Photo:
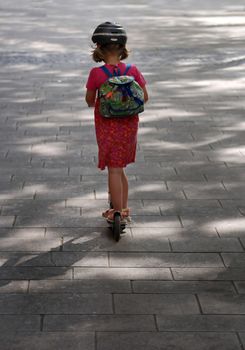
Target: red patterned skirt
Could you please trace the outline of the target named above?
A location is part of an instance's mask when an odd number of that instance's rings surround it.
[[[126,167],[127,164],[135,162],[137,141],[137,135],[139,119],[138,115],[132,117],[120,118],[106,118],[100,115],[96,107],[95,112],[95,125],[96,135],[98,146],[98,168],[103,170],[107,167],[119,168]]]

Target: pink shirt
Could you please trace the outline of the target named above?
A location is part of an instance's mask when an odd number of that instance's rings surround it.
[[[98,67],[95,67],[91,69],[86,86],[87,90],[98,90],[103,83],[108,79],[108,76],[104,73],[102,69]],[[134,76],[135,80],[142,88],[145,86],[146,82],[143,76],[140,71],[139,71],[135,65],[132,65],[127,73],[127,75],[132,76]],[[125,71],[126,67],[125,63],[120,62],[116,67],[119,67],[121,75],[123,75]],[[106,67],[112,74],[115,66],[108,64],[105,64]]]

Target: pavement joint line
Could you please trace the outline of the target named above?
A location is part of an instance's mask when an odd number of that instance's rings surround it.
[[[95,331],[94,334],[94,350],[98,350],[98,331]]]
[[[225,268],[226,267],[227,267],[225,263],[224,259],[222,255],[223,252],[219,252],[218,254]],[[229,266],[228,265],[228,267],[229,267]]]
[[[154,319],[154,323],[156,328],[157,333],[158,332],[160,331],[158,325],[157,319],[157,315],[155,314],[153,315]]]
[[[234,333],[236,334],[241,348],[241,350],[245,350],[245,346],[244,348],[243,342],[240,336],[239,332]]]
[[[131,293],[134,294],[135,294],[133,285],[134,281],[135,280],[129,280],[130,284]]]
[[[173,279],[169,281],[177,281],[179,280],[175,280],[174,274],[172,268],[169,268],[169,271],[172,278]]]
[[[11,228],[15,227],[15,224],[17,219],[17,215],[14,215],[14,218]]]
[[[30,289],[31,280],[26,281],[28,282],[26,294],[31,294]]]
[[[228,192],[229,192],[225,185],[223,180],[220,181],[222,182],[220,182],[224,189]]]
[[[245,252],[245,243],[244,245],[241,239],[241,237],[238,237],[238,240],[242,247]]]
[[[202,308],[198,295],[198,293],[196,293],[194,294],[196,299],[199,310],[200,310],[200,313],[202,316],[203,312]]]
[[[222,205],[222,201],[219,199],[217,199],[217,201],[222,209],[226,208]]]
[[[112,314],[116,314],[115,315],[117,314],[116,311],[115,298],[113,297],[117,294],[120,294],[118,293],[111,293],[111,300],[112,310]],[[131,295],[131,293],[124,293],[127,294]]]
[[[179,192],[182,192],[184,196],[184,199],[189,200],[189,199],[186,194],[184,189],[183,189]]]
[[[202,175],[204,179],[207,183],[209,182],[208,177],[207,178],[206,174],[202,174]]]
[[[219,232],[217,227],[214,227],[215,230],[217,234],[218,238],[222,239],[222,237]]]
[[[45,314],[40,314],[40,332],[43,332],[44,320]]]
[[[239,291],[236,285],[234,280],[232,280],[231,283],[233,287],[234,291],[235,294],[240,295]]]

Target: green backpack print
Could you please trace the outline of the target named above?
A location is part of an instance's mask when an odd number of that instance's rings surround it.
[[[100,67],[109,78],[99,89],[99,110],[101,115],[108,118],[117,117],[124,117],[133,116],[144,111],[144,94],[143,90],[135,80],[133,76],[127,76],[127,73],[131,66],[132,65],[127,65],[124,74],[120,76],[120,69],[115,77],[105,66]]]

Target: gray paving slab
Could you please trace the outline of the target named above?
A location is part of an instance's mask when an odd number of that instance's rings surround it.
[[[5,267],[1,268],[0,275],[0,280],[33,280],[48,279],[50,278],[66,280],[67,279],[72,279],[72,277],[73,273],[72,268],[66,267],[38,267],[34,266],[32,267],[21,266],[19,267]]]
[[[221,254],[225,264],[225,266],[230,267],[238,267],[242,268],[245,264],[245,254],[243,253],[223,253]]]
[[[181,331],[186,332],[190,331],[209,332],[239,332],[244,330],[244,326],[245,318],[243,315],[184,315],[157,315],[157,324],[160,331]]]
[[[155,349],[158,350],[169,347],[177,350],[188,349],[192,350],[196,349],[197,343],[200,350],[216,348],[221,348],[225,350],[240,350],[240,344],[236,334],[222,332],[218,333],[212,332],[143,332],[123,332],[121,333],[117,332],[113,333],[107,332],[102,332],[98,334],[98,350],[105,350],[111,347],[115,347],[120,350],[125,350],[131,348],[138,350],[143,348],[147,350]]]
[[[47,332],[54,331],[52,332],[73,331],[80,331],[81,329],[85,332],[102,331],[121,331],[119,332],[128,331],[155,331],[156,327],[155,320],[153,315],[64,315],[47,315],[44,320],[44,326],[43,330]]]
[[[118,279],[137,280],[141,279],[154,280],[160,279],[161,280],[172,280],[172,276],[169,268],[164,268],[86,268],[74,267],[74,279],[109,279],[113,280]]]
[[[67,279],[62,281],[58,279],[54,280],[47,279],[46,281],[44,278],[39,280],[31,280],[29,286],[29,291],[32,293],[46,293],[47,291],[51,293],[83,293],[87,294],[92,293],[106,294],[119,293],[130,293],[132,290],[130,280],[122,279],[91,279],[71,280]]]
[[[202,310],[204,314],[241,314],[241,315],[245,313],[244,302],[245,296],[243,295],[238,295],[234,293],[233,294],[229,293],[211,293],[213,294],[207,293],[199,293],[198,296]]]
[[[60,250],[61,241],[58,238],[54,239],[46,239],[43,237],[33,237],[27,236],[22,238],[21,236],[18,237],[10,236],[10,232],[8,230],[7,237],[0,238],[0,251],[5,252],[5,251],[20,252],[46,252],[52,249],[53,250]]]
[[[49,294],[33,294],[0,294],[0,314],[16,314],[20,315],[41,314],[112,314],[112,296],[109,294],[103,294],[103,298],[98,294],[87,294],[69,293],[56,295],[55,293]]]
[[[12,333],[17,332],[38,332],[40,329],[40,325],[41,319],[40,315],[1,315],[0,324],[1,333],[4,334]]]
[[[151,281],[141,281],[133,281],[132,283],[133,291],[137,293],[160,293],[158,294],[165,293],[192,293],[192,294],[200,292],[211,292],[209,293],[216,292],[236,292],[233,285],[231,280],[226,282],[222,281],[189,281],[191,280],[185,281],[163,281],[159,280]]]
[[[110,266],[113,267],[191,267],[189,266],[198,267],[224,267],[223,263],[218,254],[206,253],[207,254],[199,253],[198,254],[192,253],[166,253],[148,252],[147,255],[144,253],[124,253],[118,252],[116,253],[110,253],[109,256]]]
[[[243,252],[243,248],[240,242],[237,238],[216,238],[213,237],[209,238],[194,238],[186,240],[175,240],[171,239],[171,244],[173,251],[180,251],[184,252],[188,251],[197,252],[221,252],[226,251]]]
[[[163,295],[159,294],[138,294],[115,294],[114,296],[115,310],[116,314],[165,314],[198,314],[200,313],[197,301],[194,295],[188,294],[167,294]]]
[[[54,332],[46,333],[35,331],[37,332],[22,333],[18,333],[13,336],[12,334],[5,334],[0,336],[1,342],[1,346],[6,349],[10,348],[13,350],[23,350],[29,348],[34,348],[38,350],[45,350],[55,348],[70,350],[78,350],[82,348],[85,350],[95,350],[95,338],[93,332],[73,332],[65,334],[61,334],[58,332]]]
[[[29,281],[14,281],[10,280],[6,279],[8,280],[1,280],[0,283],[0,293],[27,293],[28,291],[29,285]]]
[[[241,294],[245,294],[245,283],[242,281],[240,281],[236,282],[235,280],[234,284],[235,284],[237,289],[240,295]]]
[[[196,226],[179,228],[175,227],[152,227],[148,228],[140,227],[131,227],[132,233],[134,238],[140,239],[142,237],[143,240],[146,239],[152,242],[159,242],[159,244],[164,240],[172,238],[173,239],[180,239],[180,240],[201,237],[205,238],[209,237],[213,237],[217,238],[218,236],[217,232],[213,226],[202,226],[194,227]]]
[[[194,280],[192,281],[198,280],[222,281],[231,280],[229,281],[235,280],[239,280],[244,281],[245,279],[245,273],[243,268],[231,268],[227,267],[229,268],[172,268],[172,272],[175,280]]]

